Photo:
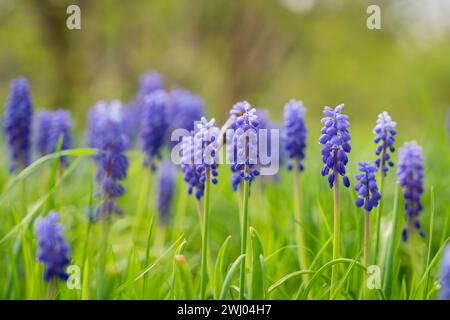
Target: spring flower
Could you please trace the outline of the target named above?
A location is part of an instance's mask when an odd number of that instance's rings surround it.
[[[288,156],[291,161],[288,166],[289,171],[293,168],[292,160],[294,160],[300,172],[304,169],[302,161],[305,157],[305,153],[307,133],[307,129],[305,123],[304,116],[306,112],[306,108],[304,106],[302,101],[291,100],[284,106],[284,129],[283,136],[284,147]]]
[[[164,88],[164,78],[162,75],[155,71],[150,71],[142,75],[139,81],[139,86],[137,94],[137,99],[139,100],[147,95],[152,93],[155,91],[160,90]]]
[[[361,173],[356,176],[356,179],[360,182],[355,186],[355,190],[359,193],[356,200],[356,206],[361,207],[364,205],[365,210],[369,212],[373,209],[372,208],[377,206],[379,201],[381,198],[381,194],[379,193],[375,177],[375,172],[377,172],[377,167],[370,164],[370,162],[359,162],[358,165]]]
[[[162,219],[165,223],[169,218],[174,194],[175,184],[175,174],[173,166],[170,161],[165,161],[162,165],[159,170],[157,195],[158,201],[158,209]]]
[[[61,150],[66,150],[72,148],[72,140],[71,133],[72,123],[70,114],[67,110],[59,109],[60,110],[52,111],[42,110],[37,113],[37,118],[38,124],[36,138],[37,149],[41,156],[55,152],[60,138],[62,139],[61,146]],[[64,156],[60,160],[63,165],[68,165]]]
[[[195,191],[195,196],[198,201],[204,194],[204,189],[205,185],[203,180],[201,182],[199,173],[196,171],[196,167],[194,164],[194,140],[193,135],[183,137],[181,146],[182,152],[181,163],[181,167],[184,174],[184,180],[188,185],[188,193],[191,194]]]
[[[37,237],[39,249],[37,255],[37,259],[45,264],[44,280],[48,282],[53,279],[59,278],[63,280],[68,280],[68,275],[65,270],[65,267],[70,264],[69,252],[69,248],[64,238],[63,233],[64,227],[59,223],[60,217],[58,213],[52,210],[48,213],[47,217],[40,219],[36,222],[36,226],[35,233]]]
[[[321,131],[322,135],[319,140],[320,144],[324,145],[321,152],[324,165],[322,169],[321,174],[324,176],[329,174],[328,181],[330,188],[332,188],[335,180],[335,174],[340,174],[343,178],[343,183],[345,187],[350,187],[350,182],[346,174],[345,166],[348,162],[347,153],[351,152],[351,148],[349,142],[351,138],[348,129],[350,125],[348,116],[341,113],[341,112],[345,104],[340,104],[334,109],[326,106],[323,112],[325,116],[321,121],[324,125]]]
[[[375,162],[376,166],[382,170],[385,176],[390,167],[394,167],[394,163],[390,160],[390,156],[389,152],[394,152],[395,150],[394,144],[396,132],[395,130],[396,124],[391,118],[386,111],[378,115],[377,123],[374,129],[374,133],[377,134],[373,141],[378,145],[375,153],[378,157]]]
[[[140,131],[140,125],[142,120],[141,113],[141,105],[135,100],[128,103],[124,106],[122,111],[123,123],[123,129],[131,145],[137,136]]]
[[[56,111],[52,115],[52,121],[51,126],[49,131],[48,144],[48,149],[50,153],[55,152],[60,138],[62,139],[60,149],[65,150],[72,148],[72,138],[71,134],[72,124],[70,113],[66,110],[61,109]],[[64,156],[60,158],[61,163],[65,166],[67,165],[67,161]]]
[[[204,175],[208,169],[211,173],[211,180],[213,184],[217,184],[218,180],[217,181],[218,173],[217,168],[219,159],[217,153],[217,140],[220,130],[214,126],[215,120],[213,117],[209,122],[206,118],[202,117],[200,123],[197,124],[197,131],[194,136],[194,140],[195,152],[194,157],[197,164],[197,172],[200,172],[200,180],[206,180],[206,176]]]
[[[161,149],[166,142],[169,124],[168,113],[168,107],[169,97],[163,90],[158,90],[150,94],[143,98],[143,101],[141,113],[141,135],[140,133],[142,147],[146,154],[145,165],[150,165],[155,171],[154,158],[161,159]]]
[[[200,123],[197,126],[197,132],[192,135],[183,137],[181,149],[182,149],[182,156],[181,161],[184,174],[184,179],[188,186],[188,193],[192,194],[195,188],[195,196],[198,201],[204,195],[205,183],[208,171],[210,174],[211,182],[216,185],[218,181],[218,173],[217,169],[218,165],[217,144],[217,140],[220,129],[214,126],[215,118],[208,121],[203,116]]]
[[[194,123],[204,115],[204,109],[203,102],[201,98],[193,94],[187,90],[182,88],[175,88],[170,91],[171,104],[170,113],[170,118],[171,126],[172,130],[177,129],[185,129],[189,131],[194,130]]]
[[[39,110],[36,115],[37,122],[36,139],[35,143],[36,143],[37,150],[40,156],[43,156],[50,153],[48,141],[49,141],[49,135],[50,129],[52,125],[52,112],[45,110]]]
[[[441,290],[440,292],[439,299],[444,300],[450,300],[450,245],[447,245],[442,255],[442,258],[438,280],[441,286]]]
[[[421,236],[425,236],[421,228],[418,218],[419,214],[423,207],[421,201],[421,196],[424,190],[423,185],[424,174],[423,171],[423,163],[422,148],[414,141],[410,142],[406,142],[399,151],[399,162],[396,174],[400,185],[402,187],[403,191],[407,223],[402,232],[402,237],[405,242],[408,238],[408,234],[412,228],[416,228]]]
[[[232,163],[231,169],[234,173],[238,173],[241,178],[247,180],[251,183],[255,177],[259,175],[258,160],[258,141],[257,137],[259,125],[258,118],[255,113],[256,111],[248,102],[245,101],[239,102],[233,106],[230,114],[235,116],[235,120],[231,128],[235,130],[229,145],[229,150],[228,154]],[[236,189],[237,185],[237,175],[234,174],[232,180],[233,189]]]
[[[117,100],[110,103],[102,102],[97,103],[92,109],[89,116],[88,141],[90,146],[99,149],[96,158],[97,163],[96,180],[101,185],[102,195],[102,202],[97,209],[96,216],[98,219],[102,216],[111,217],[113,213],[122,213],[116,203],[116,199],[124,194],[124,188],[119,182],[125,179],[129,163],[125,153],[128,147],[128,139],[123,131],[121,103]]]
[[[10,172],[18,171],[29,165],[30,161],[31,137],[32,113],[32,103],[28,81],[25,77],[20,77],[12,82],[11,87],[10,94],[6,102],[4,118],[4,126],[6,133],[7,143],[10,153],[11,159],[9,169]]]

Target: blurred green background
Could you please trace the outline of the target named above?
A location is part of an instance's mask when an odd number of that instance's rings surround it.
[[[222,0],[98,0],[94,1],[58,0],[0,0],[0,100],[6,101],[10,80],[22,74],[30,79],[35,107],[70,108],[76,120],[76,129],[82,130],[87,109],[98,100],[118,98],[126,102],[134,97],[139,76],[147,70],[155,69],[165,75],[168,87],[177,84],[187,87],[204,97],[209,115],[223,121],[231,105],[238,100],[247,99],[255,106],[269,109],[274,120],[282,120],[282,106],[290,98],[302,99],[309,108],[309,119],[318,119],[324,105],[334,106],[344,101],[354,124],[374,124],[376,115],[385,109],[407,129],[415,132],[424,126],[423,121],[441,122],[444,127],[450,97],[450,1],[442,0],[355,1],[317,0],[252,0],[244,1]],[[81,6],[81,30],[67,30],[66,25],[66,9],[71,3]],[[381,8],[382,30],[369,30],[366,26],[368,4],[378,4]]]

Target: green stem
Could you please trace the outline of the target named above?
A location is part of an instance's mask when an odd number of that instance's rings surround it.
[[[147,237],[147,241],[145,255],[145,262],[144,267],[148,266],[152,239],[153,230],[154,216],[153,216],[151,220]],[[142,298],[143,300],[145,296],[146,286],[146,275],[143,276],[142,293]]]
[[[392,275],[393,271],[393,263],[395,251],[396,237],[398,226],[398,205],[399,189],[399,185],[397,184],[395,189],[394,204],[393,211],[392,232],[389,239],[387,254],[386,261],[384,284],[384,290],[385,294],[388,299],[391,297],[391,292],[393,279]]]
[[[374,253],[375,257],[375,263],[377,263],[378,262],[380,246],[380,233],[381,217],[383,210],[383,198],[381,198],[378,205],[376,213],[376,226],[375,233],[376,231],[375,245],[375,249]],[[384,173],[381,167],[380,172],[380,186],[379,191],[381,195],[383,195],[384,181]]]
[[[369,253],[370,233],[370,214],[366,209],[365,214],[364,235],[364,265],[367,271],[367,269],[369,265]],[[368,299],[368,290],[366,282],[367,282],[367,273],[365,270],[363,280],[363,285],[364,299]]]
[[[431,190],[431,214],[429,232],[429,239],[427,252],[426,267],[426,269],[429,265],[431,260],[431,250],[433,238],[434,217],[435,211],[434,189],[432,185]],[[425,290],[423,299],[426,300],[428,295],[429,282],[430,278],[429,273],[427,275]]]
[[[309,265],[305,243],[305,239],[303,231],[304,223],[301,213],[301,192],[300,177],[299,162],[297,161],[295,165],[294,188],[294,216],[295,220],[294,222],[296,238],[298,249],[299,269],[301,270],[308,269]],[[304,282],[306,283],[308,282],[309,276],[305,274]]]
[[[56,278],[54,277],[50,280],[49,285],[46,299],[49,300],[54,300],[56,295]]]
[[[339,259],[340,243],[340,205],[339,178],[339,174],[335,168],[333,172],[334,174],[334,219],[333,242],[333,260]],[[330,292],[330,298],[333,294],[333,292],[337,279],[338,265],[334,264],[332,267],[331,279]]]
[[[242,223],[241,226],[242,230],[241,239],[241,256],[242,254],[246,255],[247,240],[248,228],[249,223],[248,220],[248,211],[249,189],[249,180],[245,180],[244,183],[243,207]],[[244,257],[241,262],[240,277],[240,287],[239,296],[240,300],[245,300],[245,263],[246,259]],[[246,165],[245,168],[246,172],[248,172],[248,168]]]
[[[106,299],[107,290],[106,281],[107,258],[109,246],[108,247],[110,229],[111,225],[110,216],[104,218],[103,216],[101,226],[102,224],[102,249],[103,253],[100,267],[101,269],[99,273],[101,286],[99,286],[100,290],[99,299]]]
[[[208,278],[207,262],[208,260],[208,248],[209,226],[209,205],[210,183],[210,174],[209,169],[207,169],[206,176],[205,186],[204,203],[203,226],[202,249],[201,272],[201,276],[200,299],[205,301],[206,297],[206,289]]]

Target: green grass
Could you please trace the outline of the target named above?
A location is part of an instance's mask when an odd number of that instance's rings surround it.
[[[55,178],[54,154],[39,159],[18,175],[7,175],[7,158],[0,158],[0,188],[0,216],[0,274],[0,299],[46,299],[49,285],[42,280],[43,266],[36,261],[36,241],[34,235],[34,221],[53,207],[61,214],[67,240],[71,248],[72,264],[79,266],[81,273],[81,289],[70,290],[61,280],[57,285],[55,299],[196,299],[201,295],[202,236],[195,198],[186,195],[186,189],[179,171],[171,219],[167,225],[161,225],[155,203],[155,175],[148,175],[142,167],[142,154],[135,150],[129,152],[131,163],[125,183],[126,193],[118,202],[124,210],[123,216],[115,217],[107,228],[101,223],[90,223],[88,217],[96,203],[93,181],[94,163],[89,157],[91,149],[77,149],[64,152],[70,158],[70,165],[59,178]],[[320,147],[316,141],[318,129],[311,127],[307,155],[300,186],[303,254],[307,257],[308,268],[299,269],[298,227],[294,212],[294,173],[281,168],[277,179],[260,177],[252,184],[248,207],[248,240],[245,248],[241,248],[241,215],[242,197],[232,192],[230,185],[230,169],[223,164],[219,169],[219,185],[210,185],[209,204],[209,239],[208,244],[209,260],[204,260],[205,298],[239,299],[240,293],[240,267],[245,260],[245,299],[359,299],[363,298],[363,241],[364,212],[354,207],[355,191],[340,186],[341,228],[340,257],[333,260],[333,192],[320,174]],[[442,249],[449,240],[450,233],[448,200],[450,196],[450,183],[448,175],[450,154],[448,138],[443,126],[431,126],[422,131],[406,132],[400,120],[397,148],[405,141],[415,139],[423,146],[425,159],[425,192],[423,196],[424,209],[420,218],[428,237],[413,236],[409,243],[403,243],[399,237],[404,222],[403,197],[396,185],[395,170],[390,171],[384,182],[383,205],[378,246],[371,245],[371,261],[377,261],[381,269],[381,290],[369,290],[370,299],[435,299],[438,292],[436,281]],[[353,185],[358,161],[374,161],[373,146],[370,125],[351,128],[353,140],[348,171]],[[371,217],[371,238],[375,239],[377,221],[374,213]],[[337,273],[335,286],[330,293],[331,271],[334,267]]]

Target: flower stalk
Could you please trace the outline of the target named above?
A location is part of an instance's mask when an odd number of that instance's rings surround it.
[[[206,297],[206,290],[208,278],[208,272],[207,268],[208,258],[209,219],[209,206],[210,200],[209,202],[210,194],[210,175],[209,168],[207,168],[206,172],[205,188],[203,214],[202,243],[201,275],[200,299],[205,301]]]

